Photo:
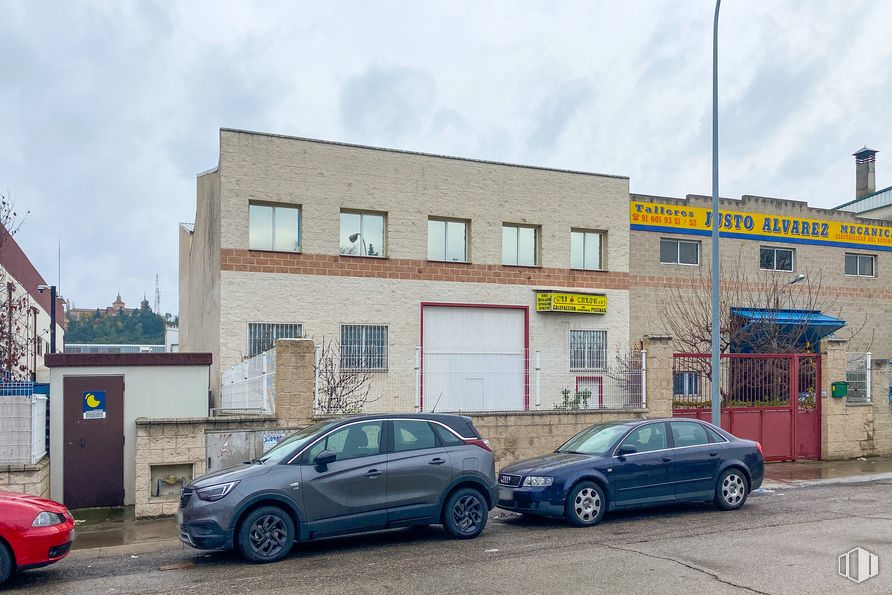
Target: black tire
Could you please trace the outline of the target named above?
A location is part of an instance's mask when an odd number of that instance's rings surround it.
[[[718,479],[715,490],[715,496],[713,502],[719,509],[728,511],[740,509],[746,501],[749,491],[749,483],[745,474],[743,471],[735,467],[728,469],[721,473]]]
[[[590,481],[581,481],[573,486],[569,491],[565,507],[565,515],[571,526],[578,527],[589,527],[598,524],[605,514],[607,507],[607,501],[602,487],[597,483]]]
[[[238,535],[238,547],[241,554],[248,560],[255,563],[269,563],[279,561],[289,554],[294,543],[295,537],[295,527],[290,515],[281,508],[274,506],[263,506],[251,512],[243,518],[239,526]]]
[[[14,569],[13,557],[6,544],[0,541],[0,585],[4,584],[10,577]]]
[[[445,503],[443,514],[443,526],[449,536],[459,539],[469,539],[477,537],[485,528],[488,518],[489,508],[485,499],[481,492],[473,488],[462,488],[452,493]]]

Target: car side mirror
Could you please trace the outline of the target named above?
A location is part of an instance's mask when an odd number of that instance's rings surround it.
[[[632,454],[637,453],[637,448],[632,445],[624,444],[619,447],[617,451],[617,456],[622,457]]]
[[[318,454],[315,458],[313,462],[316,467],[321,471],[326,470],[327,466],[335,461],[337,457],[336,453],[328,450],[324,450]]]

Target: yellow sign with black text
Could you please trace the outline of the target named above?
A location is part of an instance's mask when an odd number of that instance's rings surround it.
[[[536,312],[563,312],[597,314],[605,314],[607,310],[607,297],[603,295],[596,295],[577,293],[553,292],[538,292],[536,296]]]
[[[875,225],[745,212],[721,210],[719,217],[719,229],[722,237],[846,247],[865,248],[892,251],[892,226]],[[632,230],[699,235],[710,235],[712,228],[712,213],[710,208],[631,201],[630,206],[630,226]]]

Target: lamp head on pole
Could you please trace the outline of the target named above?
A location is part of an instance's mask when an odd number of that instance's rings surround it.
[[[804,273],[800,273],[792,280],[787,284],[792,285],[797,284],[804,281],[805,281],[807,277]]]
[[[353,233],[355,234],[351,234],[348,238],[351,243],[355,243],[359,238],[362,235],[359,233]]]

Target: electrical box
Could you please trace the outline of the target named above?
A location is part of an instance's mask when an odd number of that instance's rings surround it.
[[[848,382],[844,381],[838,381],[831,384],[831,397],[836,398],[846,397],[848,394]]]

